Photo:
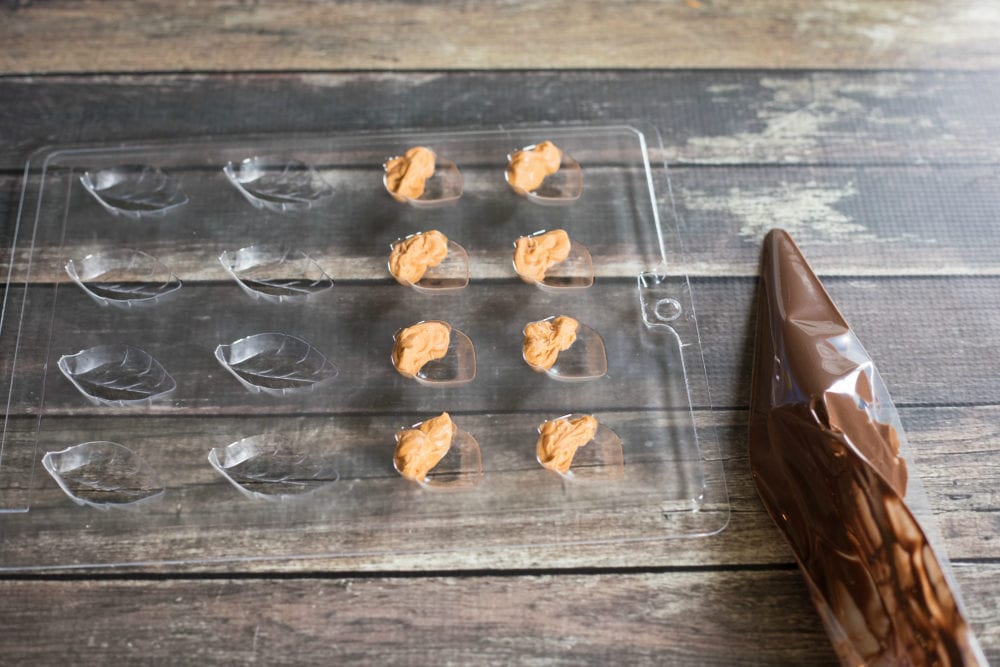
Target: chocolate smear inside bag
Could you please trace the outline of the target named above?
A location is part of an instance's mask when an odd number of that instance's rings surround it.
[[[954,587],[907,502],[907,465],[899,453],[903,435],[897,414],[874,364],[789,235],[774,229],[765,238],[758,300],[749,433],[749,456],[753,480],[768,512],[789,543],[805,577],[812,598],[842,664],[913,664],[970,665],[987,664],[961,610]]]

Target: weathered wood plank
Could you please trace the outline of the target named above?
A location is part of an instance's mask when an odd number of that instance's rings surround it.
[[[712,168],[681,167],[670,170],[674,199],[679,217],[687,274],[703,276],[758,275],[758,247],[767,231],[777,226],[790,232],[818,273],[877,279],[881,276],[997,274],[1000,270],[1000,240],[995,222],[1000,205],[1000,178],[992,167],[905,167]]]
[[[63,288],[37,287],[24,325],[27,331],[45,330],[50,313],[52,337],[48,352],[43,338],[29,338],[20,348],[17,371],[26,380],[47,368],[46,414],[89,413],[94,409],[55,368],[59,357],[99,344],[126,343],[145,349],[163,364],[178,383],[176,394],[154,405],[151,410],[192,414],[245,413],[390,413],[453,410],[457,412],[560,410],[571,404],[584,411],[617,407],[672,410],[689,405],[684,383],[680,344],[694,343],[692,331],[682,341],[668,327],[648,328],[643,324],[636,286],[632,280],[598,284],[578,296],[552,295],[512,279],[509,284],[482,283],[454,295],[417,295],[394,283],[340,284],[305,304],[271,304],[253,300],[235,284],[187,285],[173,301],[148,309],[101,308],[73,284]],[[248,391],[213,358],[216,346],[271,330],[297,336],[311,343],[340,368],[336,379],[314,390],[284,397]],[[443,319],[470,336],[476,349],[477,379],[457,389],[429,388],[398,374],[390,363],[394,332],[426,319]],[[527,323],[562,313],[574,315],[603,336],[610,371],[602,378],[580,383],[557,382],[529,368],[522,359],[523,328]],[[9,409],[13,415],[37,404],[37,397],[17,392]],[[706,406],[706,395],[691,398]],[[112,407],[103,414],[122,413]]]
[[[931,404],[996,403],[995,370],[988,370],[991,345],[990,333],[996,329],[996,314],[980,306],[993,298],[993,278],[911,278],[874,279],[826,278],[823,283],[871,355],[897,405]],[[748,401],[753,338],[751,312],[756,281],[703,280],[695,280],[692,287],[714,404],[721,406],[742,406]]]
[[[1000,106],[1000,79],[991,72],[916,72],[656,71],[634,72],[571,71],[567,72],[512,72],[267,74],[250,77],[225,75],[179,75],[3,78],[0,87],[0,169],[19,169],[30,151],[44,145],[259,133],[304,133],[411,128],[493,128],[499,125],[646,120],[663,133],[666,159],[673,164],[912,164],[998,163],[1000,151],[994,139],[1000,132],[1000,118],[982,110]]]
[[[262,242],[293,244],[306,250],[336,280],[387,279],[388,243],[412,231],[435,227],[467,247],[474,279],[511,278],[510,243],[517,235],[544,228],[563,227],[591,249],[598,277],[633,277],[658,262],[651,221],[645,220],[632,231],[628,219],[639,219],[649,198],[639,196],[628,206],[620,199],[621,188],[634,181],[634,172],[597,166],[587,171],[588,190],[578,205],[555,210],[522,203],[487,171],[469,171],[464,201],[429,215],[395,203],[383,192],[376,170],[339,173],[337,202],[300,215],[286,216],[253,210],[218,173],[183,173],[192,206],[155,225],[136,225],[109,216],[76,185],[71,197],[71,213],[58,246],[39,241],[35,249],[23,246],[16,251],[14,282],[24,281],[30,257],[32,281],[66,283],[65,261],[108,248],[110,238],[128,237],[127,245],[153,254],[186,281],[228,280],[218,261],[219,251]],[[774,226],[790,231],[820,274],[864,277],[911,275],[1000,275],[1000,235],[994,217],[1000,206],[1000,178],[993,167],[782,167],[752,168],[736,167],[678,167],[670,170],[672,199],[679,217],[683,250],[676,254],[673,237],[667,237],[671,273],[711,277],[757,275],[760,238]],[[20,194],[15,176],[0,178],[0,214],[6,209],[11,231]],[[657,201],[670,226],[671,193],[664,184]],[[614,240],[608,230],[630,230]],[[35,213],[28,210],[23,224],[30,225]],[[43,228],[58,224],[44,215]],[[2,258],[0,272],[6,276],[7,264]]]
[[[551,664],[732,664],[737,655],[760,664],[798,662],[829,664],[833,657],[796,572],[762,573],[684,573],[630,575],[343,580],[223,580],[151,582],[0,582],[6,604],[0,615],[6,629],[3,642],[8,660],[38,664],[71,655],[74,663],[108,663],[141,656],[143,660],[195,659],[201,662],[247,662],[311,664],[317,662],[400,664],[420,664],[430,658],[437,664],[504,664],[516,655],[518,661]],[[800,623],[786,622],[799,615]]]
[[[157,225],[134,225],[108,215],[75,184],[65,235],[56,234],[59,245],[40,240],[34,249],[22,245],[16,252],[14,281],[23,281],[29,257],[33,282],[66,282],[65,261],[105,249],[126,225],[129,246],[153,254],[186,281],[229,280],[218,261],[220,251],[260,242],[292,244],[304,249],[336,280],[387,279],[388,243],[418,229],[439,228],[470,251],[473,279],[512,278],[510,243],[518,234],[561,226],[592,250],[598,277],[633,277],[658,262],[651,221],[630,224],[631,218],[640,219],[649,197],[637,196],[631,207],[622,204],[620,194],[636,175],[628,170],[597,166],[588,169],[585,198],[572,207],[554,210],[521,202],[488,170],[468,170],[465,201],[429,215],[395,203],[383,191],[376,171],[327,172],[338,184],[337,201],[300,215],[286,216],[253,210],[217,172],[180,172],[193,204]],[[778,226],[791,232],[820,274],[868,277],[911,275],[1000,275],[1000,230],[994,221],[1000,206],[1000,178],[993,167],[729,167],[676,167],[670,170],[671,189],[663,185],[657,201],[669,224],[671,197],[679,217],[683,252],[671,255],[670,272],[709,277],[758,275],[759,242],[768,229]],[[20,192],[17,176],[0,177],[0,216],[5,211],[11,233]],[[42,227],[53,227],[58,223],[43,215]],[[7,259],[0,259],[0,274],[7,275]],[[28,211],[23,224],[30,225],[35,212]],[[670,252],[676,248],[672,237],[666,238]],[[620,238],[616,230],[633,230]]]
[[[2,581],[0,619],[5,629],[0,645],[10,663],[49,664],[69,659],[75,664],[194,661],[201,663],[328,664],[424,664],[429,658],[438,664],[508,664],[515,655],[518,662],[560,665],[653,664],[704,665],[837,664],[797,571],[718,572],[711,571],[552,576],[337,579],[228,579],[145,581]],[[958,582],[964,589],[968,615],[989,659],[1000,660],[1000,615],[994,602],[1000,595],[1000,565],[958,566]]]
[[[483,167],[462,164],[463,196],[457,204],[427,212],[396,202],[383,189],[381,161],[386,158],[375,150],[365,155],[369,162],[354,169],[319,169],[337,193],[333,199],[307,211],[287,215],[253,208],[225,178],[221,167],[198,169],[166,168],[178,181],[191,202],[152,224],[136,224],[108,214],[79,184],[79,173],[51,175],[43,184],[37,175],[29,179],[33,195],[44,188],[42,211],[28,210],[24,215],[25,230],[15,260],[14,282],[24,282],[30,268],[31,280],[39,282],[68,281],[64,263],[115,247],[130,247],[156,256],[184,281],[225,281],[231,278],[219,263],[219,253],[257,244],[283,245],[308,252],[335,280],[391,280],[387,267],[391,243],[417,231],[437,229],[469,251],[472,280],[517,278],[512,266],[513,242],[520,236],[544,229],[564,228],[591,252],[598,277],[632,277],[663,263],[649,196],[645,176],[635,139],[634,164],[616,167],[590,165],[584,194],[573,206],[547,207],[534,205],[517,196],[503,181],[504,151],[498,151],[495,164]],[[666,212],[667,184],[663,182],[661,206]],[[33,246],[25,241],[32,237],[34,220],[39,220]]]
[[[735,0],[675,2],[562,2],[539,5],[524,1],[474,8],[448,1],[414,5],[406,2],[235,4],[218,0],[183,7],[161,0],[136,3],[106,3],[101,6],[62,2],[4,4],[0,38],[7,46],[0,61],[0,72],[190,70],[543,68],[758,67],[765,68],[902,67],[955,68],[996,67],[1000,62],[995,36],[1000,28],[1000,15],[987,0],[957,6],[909,0],[885,7],[863,3],[816,4],[805,1],[755,3],[752,8]]]
[[[349,425],[320,418],[215,418],[198,420],[159,418],[133,419],[66,418],[49,420],[41,434],[37,455],[88,439],[109,439],[132,446],[158,468],[172,495],[135,513],[103,513],[71,504],[38,465],[31,513],[3,517],[1,564],[125,562],[251,556],[276,558],[328,554],[350,545],[355,554],[333,559],[245,562],[239,568],[254,571],[380,571],[543,567],[704,566],[791,564],[791,555],[761,505],[750,478],[745,452],[745,412],[699,414],[700,428],[717,427],[731,506],[730,526],[720,534],[709,537],[618,544],[564,545],[594,534],[655,537],[670,527],[643,519],[649,508],[623,505],[611,513],[587,512],[594,520],[569,519],[554,533],[538,532],[543,521],[536,513],[520,511],[494,512],[479,516],[469,508],[442,507],[448,521],[380,505],[379,497],[402,498],[391,471],[391,442],[383,447]],[[995,558],[1000,499],[995,482],[1000,473],[1000,450],[997,446],[998,408],[920,408],[901,411],[913,453],[912,471],[926,491],[949,556],[954,560]],[[333,433],[344,439],[332,445],[344,452],[364,440],[372,450],[354,453],[364,465],[390,478],[361,480],[345,493],[321,496],[312,512],[291,512],[272,522],[273,506],[244,499],[207,465],[207,450],[257,432],[280,432],[322,442]],[[486,474],[516,455],[516,448],[483,437]],[[546,503],[545,480],[519,472],[522,495]],[[490,417],[459,417],[462,426],[482,436],[498,426]],[[460,532],[465,536],[464,549],[435,553],[424,535],[440,535],[439,548]],[[220,571],[233,568],[232,564],[206,563],[191,566],[171,565],[172,569]],[[367,420],[371,434],[397,427],[399,419]],[[179,520],[176,515],[188,515],[195,506],[212,507],[213,516]],[[350,530],[358,515],[371,515],[371,524],[362,532]],[[627,414],[606,415],[628,437]],[[517,535],[519,544],[535,543],[535,547],[511,546],[510,535]],[[412,503],[438,502],[425,496],[413,496]],[[664,478],[664,494],[677,485]],[[205,521],[211,524],[211,541],[206,541]],[[400,518],[413,522],[408,530],[399,525]],[[503,493],[503,488],[491,484],[490,493]],[[599,507],[601,500],[590,498],[590,506]],[[420,524],[426,533],[411,530]],[[520,428],[511,421],[508,431]]]
[[[45,367],[47,414],[90,414],[94,409],[56,369],[57,358],[95,345],[120,342],[141,346],[160,360],[179,383],[176,395],[152,408],[157,413],[199,414],[256,412],[333,414],[440,410],[442,399],[454,402],[447,409],[478,412],[559,409],[571,404],[587,410],[647,407],[671,408],[687,404],[686,396],[662,393],[664,383],[648,372],[652,364],[666,377],[679,371],[676,345],[640,324],[636,284],[627,280],[598,282],[583,295],[551,296],[518,282],[474,284],[452,297],[424,296],[412,300],[410,291],[393,283],[341,284],[310,306],[265,304],[251,299],[234,284],[186,285],[175,300],[147,309],[101,308],[73,284],[59,287],[53,311],[53,287],[35,286],[27,331],[53,331],[48,357],[44,338],[28,338],[18,354],[18,375],[33,384]],[[996,404],[995,379],[1000,373],[990,332],[996,329],[996,314],[980,305],[994,301],[1000,291],[1000,278],[902,278],[871,280],[831,277],[824,282],[878,365],[898,404]],[[691,283],[713,401],[719,407],[743,407],[748,401],[754,279],[703,279]],[[296,335],[314,344],[342,369],[338,380],[309,394],[282,399],[248,392],[212,358],[216,345],[272,329]],[[478,350],[479,377],[460,392],[427,389],[396,374],[388,360],[395,330],[427,318],[444,318],[471,336]],[[559,312],[576,313],[605,338],[610,371],[606,378],[582,384],[557,383],[528,369],[520,355],[522,325]],[[11,406],[13,415],[37,408],[38,395],[18,394]],[[695,406],[706,406],[708,399],[698,391],[691,396]],[[123,410],[103,406],[101,414],[122,414]],[[152,312],[161,325],[150,327]]]
[[[163,498],[127,512],[72,511],[61,492],[40,470],[29,513],[2,517],[0,567],[184,560],[184,555],[215,561],[241,553],[254,558],[306,556],[417,553],[617,539],[657,540],[681,531],[715,532],[725,526],[724,486],[718,464],[703,466],[691,437],[677,420],[641,414],[603,412],[599,419],[622,437],[624,464],[618,477],[569,485],[540,468],[533,458],[538,415],[455,416],[456,422],[479,439],[484,476],[476,488],[454,493],[430,493],[400,478],[392,469],[393,433],[414,420],[406,417],[268,420],[256,418],[155,423],[147,421],[126,433],[105,434],[106,420],[50,421],[39,438],[45,443],[109,438],[119,435],[157,471],[167,491]],[[306,448],[340,479],[327,491],[294,500],[252,501],[241,495],[207,464],[208,450],[261,432],[273,442],[286,441]],[[87,546],[80,543],[81,520],[86,522]],[[704,498],[698,513],[691,511],[696,498]],[[9,450],[5,466],[13,463]]]

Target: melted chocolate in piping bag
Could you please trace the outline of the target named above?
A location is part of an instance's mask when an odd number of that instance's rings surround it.
[[[769,513],[790,544],[807,581],[812,598],[843,665],[975,665],[986,663],[926,536],[905,503],[907,471],[899,452],[901,431],[898,417],[873,363],[788,234],[775,229],[765,238],[758,301],[748,452],[755,485]]]

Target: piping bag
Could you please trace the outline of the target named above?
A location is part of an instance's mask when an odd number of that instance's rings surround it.
[[[906,503],[907,466],[899,451],[903,434],[897,412],[872,361],[789,235],[782,230],[773,230],[765,237],[758,299],[749,432],[749,456],[753,480],[767,510],[793,550],[823,624],[843,665],[987,665],[986,660],[960,609],[956,587],[945,572],[926,535]]]

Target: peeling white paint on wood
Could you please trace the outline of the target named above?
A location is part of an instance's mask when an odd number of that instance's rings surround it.
[[[837,207],[838,203],[857,194],[854,182],[849,182],[840,187],[832,187],[809,181],[804,183],[783,182],[771,187],[733,187],[724,193],[711,193],[689,190],[681,192],[686,207],[693,210],[713,212],[737,218],[739,222],[738,235],[757,244],[769,230],[776,227],[784,228],[798,240],[813,243],[869,243],[877,239],[876,235]]]
[[[927,86],[925,80],[918,86],[914,75],[909,73],[881,73],[860,82],[857,77],[835,73],[817,73],[799,78],[764,76],[759,81],[759,86],[772,94],[755,112],[760,129],[729,134],[691,137],[677,150],[675,160],[681,163],[736,164],[750,162],[799,163],[822,157],[826,138],[838,138],[844,131],[836,128],[847,124],[870,125],[896,125],[901,121],[879,106],[879,101],[925,98],[937,92],[937,86]],[[933,127],[935,123],[930,118],[916,114],[907,114],[904,122],[922,127]],[[747,97],[732,90],[731,102],[736,113],[737,105],[745,104]],[[724,95],[730,91],[719,90],[715,94],[723,96],[719,104],[726,104]]]
[[[341,88],[347,85],[360,82],[370,82],[385,85],[391,84],[409,86],[421,85],[443,78],[446,74],[439,72],[350,72],[326,73],[308,72],[298,75],[299,82],[309,86],[319,88]]]

